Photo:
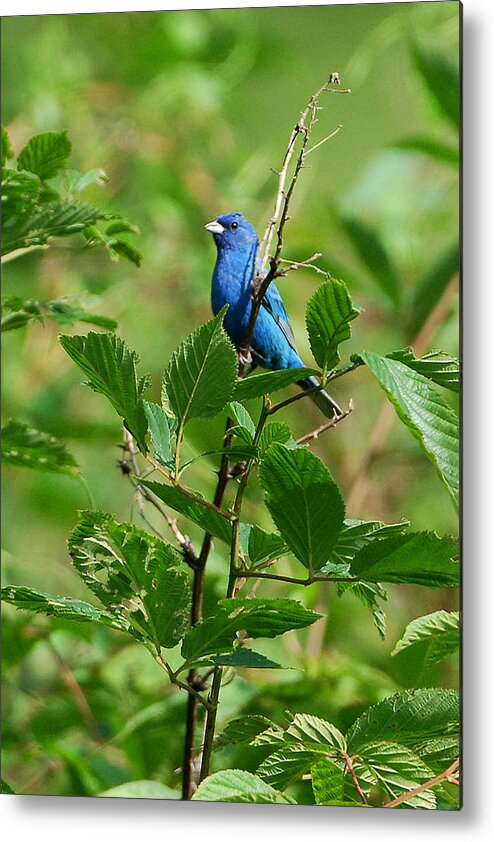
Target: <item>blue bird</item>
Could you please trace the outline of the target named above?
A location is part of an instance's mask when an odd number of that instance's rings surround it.
[[[212,308],[215,316],[225,304],[229,305],[224,322],[225,329],[237,350],[241,348],[246,336],[252,306],[251,285],[255,270],[259,241],[254,228],[241,213],[235,212],[222,215],[204,226],[213,235],[217,249],[217,258],[212,277]],[[304,367],[304,363],[298,354],[287,314],[280,294],[274,282],[271,282],[264,297],[256,322],[251,343],[252,364],[271,370],[277,370]],[[343,414],[341,409],[326,391],[322,390],[310,394],[313,401],[328,418]],[[302,390],[312,389],[320,384],[314,376],[297,381]]]

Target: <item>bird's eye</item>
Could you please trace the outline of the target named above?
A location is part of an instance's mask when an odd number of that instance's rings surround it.
[[[238,223],[236,222],[232,222],[231,225],[231,230],[236,230],[238,227]]]

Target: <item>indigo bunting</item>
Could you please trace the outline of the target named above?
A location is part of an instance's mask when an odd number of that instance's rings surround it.
[[[222,215],[204,226],[213,235],[217,249],[217,258],[212,277],[212,308],[215,316],[225,304],[229,305],[224,321],[225,329],[236,348],[240,350],[245,340],[252,306],[251,284],[254,274],[259,241],[254,228],[241,213],[235,212]],[[255,325],[251,343],[252,365],[274,370],[304,367],[304,363],[298,354],[286,310],[275,283],[271,282],[264,296]],[[310,393],[313,401],[328,418],[343,414],[339,406],[325,390]],[[319,386],[317,379],[312,376],[298,381],[297,385],[306,390]]]

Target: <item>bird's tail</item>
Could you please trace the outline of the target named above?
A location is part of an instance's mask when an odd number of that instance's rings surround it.
[[[325,416],[331,419],[336,416],[343,415],[343,411],[328,393],[323,389],[310,393],[311,398]],[[296,382],[304,390],[312,389],[320,385],[315,375]]]

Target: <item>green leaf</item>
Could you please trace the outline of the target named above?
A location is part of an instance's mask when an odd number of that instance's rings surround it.
[[[459,71],[455,63],[447,56],[438,52],[437,49],[431,49],[420,43],[415,43],[413,50],[413,56],[415,64],[425,83],[429,92],[446,118],[457,128],[459,123]]]
[[[283,789],[301,778],[310,769],[313,764],[327,753],[327,748],[314,746],[311,750],[299,744],[290,744],[280,748],[262,761],[257,770],[258,775],[266,782],[275,787]]]
[[[280,664],[267,658],[263,655],[247,648],[243,647],[235,649],[232,653],[213,656],[208,660],[215,665],[227,666],[241,668],[270,669],[277,669],[284,668]]]
[[[252,740],[269,727],[273,725],[272,721],[261,715],[252,715],[235,719],[228,722],[220,736],[217,740],[217,744],[226,745],[250,744]]]
[[[430,767],[436,775],[448,768],[460,754],[460,746],[459,733],[454,735],[442,737],[434,737],[414,745],[414,750],[419,757]]]
[[[404,745],[412,747],[422,741],[457,733],[459,725],[459,700],[457,691],[434,688],[427,688],[402,691],[367,709],[354,723],[347,733],[348,754],[360,753],[366,744],[380,740],[397,741]]]
[[[23,423],[11,420],[2,427],[2,462],[28,467],[45,472],[62,473],[80,479],[76,461],[67,449],[65,445],[50,434],[36,430]]]
[[[124,342],[116,335],[91,332],[85,336],[60,336],[59,341],[64,349],[89,379],[89,384],[93,390],[104,395],[123,419],[125,426],[134,437],[141,451],[145,453],[147,449],[145,440],[147,425],[142,399],[140,398],[137,371],[138,358],[135,352],[129,350]]]
[[[142,402],[147,420],[148,428],[155,451],[155,457],[157,461],[166,466],[170,465],[172,457],[170,442],[170,428],[168,418],[162,408],[156,404],[145,401]]]
[[[4,241],[16,235],[14,226],[20,226],[35,210],[40,191],[40,180],[35,174],[11,169],[2,169],[1,196],[2,228],[2,251],[4,247]]]
[[[278,442],[282,444],[288,444],[292,439],[291,431],[287,424],[280,422],[272,422],[265,425],[260,436],[258,445],[260,454],[263,455],[274,442]]]
[[[329,472],[322,462],[307,449],[290,450],[275,442],[266,453],[260,469],[260,482],[266,493],[266,504],[281,535],[290,549],[311,574],[322,567],[330,556],[342,528],[344,516],[344,506],[340,493]]]
[[[285,542],[281,536],[276,533],[268,533],[257,526],[249,526],[249,530],[247,548],[247,553],[252,564],[259,564],[266,561],[270,561],[274,559],[287,554],[289,550]]]
[[[99,793],[98,797],[117,798],[157,799],[166,800],[179,800],[181,796],[179,792],[172,789],[156,781],[150,780],[139,780],[137,781],[130,781]]]
[[[273,371],[267,371],[247,377],[237,381],[235,387],[234,397],[236,401],[243,401],[252,399],[264,395],[273,393],[306,377],[321,374],[316,369],[308,368],[300,368],[298,369],[292,369]]]
[[[360,259],[376,282],[390,303],[396,308],[400,306],[401,300],[401,279],[378,233],[362,221],[350,216],[342,216],[341,221],[344,229]]]
[[[200,499],[194,500],[184,494],[180,488],[149,480],[141,479],[140,483],[148,488],[161,500],[175,510],[184,515],[204,530],[228,544],[231,544],[231,534],[232,526],[231,521],[219,513],[200,502]]]
[[[346,741],[343,735],[339,729],[331,723],[324,719],[310,714],[302,714],[298,713],[294,715],[291,723],[285,731],[285,740],[291,741],[301,742],[305,747],[319,745],[325,746],[326,749],[331,748],[344,752],[346,751]]]
[[[358,316],[360,311],[354,307],[344,282],[334,279],[329,279],[321,285],[307,303],[306,316],[306,324],[312,353],[317,363],[323,371],[329,371],[336,367],[340,359],[338,348],[339,344],[351,337],[351,331],[350,322]]]
[[[435,138],[427,135],[416,135],[404,138],[392,144],[394,148],[415,152],[425,155],[439,162],[448,164],[456,168],[459,166],[459,150],[457,146],[453,146]]]
[[[143,257],[142,253],[133,245],[125,241],[118,239],[111,241],[110,250],[114,255],[127,257],[126,258],[131,262],[138,267],[141,265]]]
[[[3,794],[16,794],[15,792],[6,781],[2,778],[1,780],[0,778],[0,792]]]
[[[248,443],[252,443],[255,433],[256,427],[247,409],[242,404],[237,401],[231,401],[227,408],[228,413],[235,421],[238,427],[245,431],[248,435],[245,439]]]
[[[69,169],[65,169],[63,176],[63,183],[66,192],[72,195],[80,193],[89,186],[93,184],[100,185],[108,181],[108,177],[103,169],[92,169],[83,173]]]
[[[429,587],[444,587],[457,584],[459,579],[459,562],[452,560],[458,554],[458,545],[456,540],[450,537],[441,538],[432,532],[418,532],[402,535],[398,535],[373,541],[358,551],[350,565],[350,574],[365,581],[374,582],[408,583],[422,585]]]
[[[222,325],[226,307],[217,316],[191,334],[175,351],[164,375],[164,384],[171,407],[182,428],[191,418],[207,418],[218,414],[232,398],[234,389],[238,365],[236,352]]]
[[[5,231],[2,243],[2,255],[17,249],[38,245],[44,245],[51,236],[67,236],[79,232],[92,225],[99,219],[107,218],[108,214],[89,204],[76,201],[49,201],[42,206],[41,210],[27,220],[23,224]]]
[[[87,586],[116,617],[127,622],[133,635],[138,639],[151,641],[158,651],[160,647],[171,648],[182,638],[189,623],[191,600],[191,587],[179,553],[169,545],[127,523],[119,523],[109,513],[94,511],[80,513],[79,522],[70,535],[68,546],[75,568]]]
[[[359,755],[352,766],[365,792],[376,786],[385,794],[384,801],[396,798],[430,780],[434,777],[432,770],[426,765],[416,753],[409,748],[396,742],[386,741],[375,741],[360,749]],[[436,809],[436,798],[432,789],[427,789],[409,798],[401,807],[409,807],[419,809]]]
[[[343,768],[327,758],[322,758],[315,763],[311,768],[311,782],[316,804],[321,805],[330,805],[336,803],[340,803],[344,801],[344,781]]]
[[[397,360],[392,360],[371,352],[364,352],[360,356],[372,372],[394,406],[399,417],[418,441],[426,454],[432,462],[454,501],[456,502],[459,490],[459,458],[458,419],[453,411],[443,399],[431,386],[427,378]]]
[[[118,218],[113,221],[106,227],[105,234],[108,236],[112,236],[116,234],[123,233],[127,233],[140,234],[140,229],[135,225],[134,225],[127,220],[123,218]]]
[[[117,326],[117,322],[109,317],[93,314],[87,310],[75,300],[61,299],[45,301],[27,300],[12,296],[7,296],[2,299],[2,312],[9,311],[2,319],[2,331],[9,330],[21,327],[33,320],[43,321],[48,317],[63,325],[72,324],[76,321],[81,321],[97,325],[112,330]]]
[[[1,161],[2,169],[5,165],[6,161],[10,158],[14,156],[14,153],[11,144],[9,135],[4,125],[2,123],[1,130]]]
[[[95,622],[124,631],[128,631],[128,624],[109,612],[100,609],[84,601],[54,595],[37,591],[30,588],[19,586],[7,586],[2,588],[1,595],[2,601],[12,604],[17,608],[59,618],[81,622]]]
[[[405,521],[395,524],[388,524],[378,521],[365,521],[354,519],[346,519],[332,554],[329,562],[322,568],[322,572],[332,573],[335,565],[348,565],[353,559],[358,551],[366,544],[377,538],[387,537],[398,534],[403,534],[409,526],[409,522]]]
[[[418,618],[407,625],[403,636],[396,644],[391,654],[393,656],[403,651],[425,647],[424,655],[425,667],[434,665],[458,650],[460,643],[460,626],[459,613],[441,610]]]
[[[61,132],[47,132],[33,136],[19,154],[17,164],[19,170],[26,170],[36,174],[44,180],[54,177],[58,171],[66,166],[71,153],[71,144],[66,130]]]
[[[385,356],[390,359],[397,360],[422,375],[436,384],[455,392],[460,392],[460,369],[459,360],[440,351],[431,351],[423,357],[418,359],[414,355],[412,347],[408,347],[403,349],[389,353]]]
[[[213,774],[203,780],[194,794],[192,800],[224,802],[263,803],[279,803],[292,804],[296,803],[292,798],[277,791],[255,775],[244,770],[228,769]]]
[[[219,609],[216,614],[202,621],[189,630],[182,645],[182,654],[187,662],[194,662],[206,655],[228,653],[233,647],[237,632],[245,631],[249,637],[274,637],[292,629],[302,628],[316,621],[321,615],[307,609],[295,600],[287,599],[224,599],[219,601]]]

